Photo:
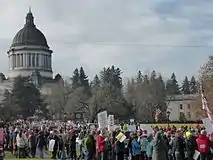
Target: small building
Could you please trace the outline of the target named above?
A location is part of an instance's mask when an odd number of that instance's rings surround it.
[[[191,102],[195,99],[197,95],[195,94],[191,94],[187,95],[175,95],[167,96],[167,104],[168,106],[167,111],[171,112],[170,113],[170,117],[169,115],[170,121],[178,121],[182,119],[183,118],[187,121],[196,121],[200,119],[200,117],[196,115],[196,113],[194,109],[193,111],[193,107]]]

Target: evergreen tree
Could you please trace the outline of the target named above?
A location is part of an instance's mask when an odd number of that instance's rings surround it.
[[[6,99],[5,103],[6,102],[10,104],[16,104],[16,106],[19,110],[19,112],[15,114],[23,116],[24,118],[32,116],[39,110],[40,114],[41,113],[47,112],[46,107],[46,105],[41,97],[40,91],[38,90],[32,82],[30,82],[29,78],[21,77],[17,77],[14,82],[10,97],[9,99],[13,101],[14,102],[8,102]]]
[[[95,76],[92,82],[92,87],[100,87],[101,86],[101,82],[98,76],[99,75],[95,75]]]
[[[89,81],[87,76],[84,71],[83,67],[80,67],[80,75],[79,76],[80,86],[86,88],[84,89],[89,89]]]
[[[190,82],[190,86],[189,84],[190,88],[190,93],[193,94],[197,93],[197,84],[196,80],[194,76],[192,76]]]
[[[72,88],[74,89],[79,87],[80,85],[80,78],[78,69],[76,68],[73,73],[73,75],[71,79],[72,83]]]
[[[188,79],[188,77],[186,76],[182,84],[182,93],[185,94],[190,94],[190,85]]]
[[[137,75],[137,79],[136,80],[138,84],[141,83],[142,83],[143,79],[143,77],[141,71],[139,70]]]
[[[173,73],[170,79],[167,81],[166,86],[166,90],[168,95],[171,95],[180,94],[179,86],[177,80],[176,79],[176,75]]]
[[[122,79],[121,76],[122,72],[121,72],[120,68],[115,68],[113,65],[112,67],[104,68],[103,69],[100,73],[100,78],[102,85],[109,84],[110,84],[116,88],[117,89],[121,90],[122,86],[123,87],[122,83]]]

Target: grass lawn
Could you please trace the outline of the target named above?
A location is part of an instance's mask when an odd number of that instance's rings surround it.
[[[15,158],[10,152],[6,151],[5,154],[5,158],[3,159],[10,160],[16,160],[19,158]],[[33,160],[42,160],[44,159],[38,158],[31,158]],[[22,158],[24,159],[18,159],[21,160],[25,160],[30,158]],[[50,153],[45,153],[47,152],[44,153],[48,154],[49,157],[50,157]],[[43,158],[46,159],[51,159],[51,158]]]

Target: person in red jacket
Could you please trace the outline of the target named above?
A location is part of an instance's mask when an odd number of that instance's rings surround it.
[[[199,136],[197,140],[198,148],[198,149],[200,153],[200,160],[204,160],[208,159],[208,158],[210,151],[211,143],[208,137],[207,138],[207,134],[205,130],[202,130],[200,135]]]
[[[106,145],[105,140],[103,135],[103,131],[101,131],[99,135],[97,137],[97,144],[98,156],[98,160],[103,160],[104,156],[105,147]]]

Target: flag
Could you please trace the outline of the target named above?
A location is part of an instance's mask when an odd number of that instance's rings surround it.
[[[208,106],[207,98],[206,98],[203,87],[202,88],[202,84],[200,87],[201,93],[201,99],[202,105],[202,109],[205,110],[208,117],[212,122],[212,114]]]
[[[158,121],[158,116],[160,115],[161,111],[159,108],[157,110],[156,108],[155,115],[155,120]]]
[[[202,109],[205,110],[209,107],[208,106],[207,100],[204,94],[204,90],[201,84],[200,88],[201,92],[201,99],[202,105]]]

